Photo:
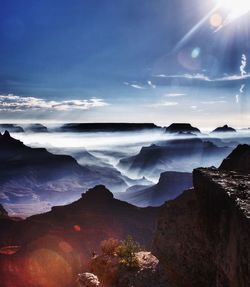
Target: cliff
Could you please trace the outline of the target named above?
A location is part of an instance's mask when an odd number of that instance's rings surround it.
[[[154,249],[156,255],[164,265],[169,279],[179,287],[226,287],[246,287],[250,285],[250,175],[246,173],[242,173],[233,171],[219,170],[212,168],[200,168],[193,171],[193,180],[194,188],[186,191],[178,198],[164,205],[159,220],[156,235],[154,241]]]

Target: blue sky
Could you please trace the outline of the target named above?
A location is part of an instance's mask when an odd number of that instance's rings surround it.
[[[249,24],[249,13],[218,29],[211,24],[211,17],[207,18],[189,38],[180,41],[198,22],[214,8],[216,0],[174,0],[70,0],[0,0],[0,121],[7,121],[120,121],[153,122],[165,124],[175,121],[185,121],[204,126],[213,126],[218,124],[227,123],[238,126],[250,126],[248,95],[249,76],[247,63],[250,57]],[[240,70],[243,54],[246,58],[244,67],[245,75]],[[227,11],[221,10],[214,12],[225,18]]]

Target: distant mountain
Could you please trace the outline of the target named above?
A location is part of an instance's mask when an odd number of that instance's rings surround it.
[[[12,138],[7,131],[2,135],[0,135],[0,191],[0,203],[4,203],[5,206],[14,213],[32,214],[48,210],[51,204],[64,204],[77,198],[82,191],[94,185],[104,183],[110,188],[118,189],[127,188],[127,185],[119,172],[112,172],[104,167],[94,168],[79,165],[73,157],[64,155],[55,155],[42,148],[31,148],[26,146],[21,142]]]
[[[160,175],[159,183],[150,187],[140,186],[131,187],[125,192],[116,195],[118,198],[126,201],[137,206],[145,207],[146,206],[159,206],[163,204],[167,201],[175,198],[181,194],[185,189],[192,187],[192,173],[170,172],[165,172]]]
[[[1,287],[17,286],[15,284],[9,285],[10,280],[14,282],[18,282],[18,287],[49,286],[52,281],[54,286],[59,286],[63,287],[74,286],[77,274],[83,270],[83,266],[88,262],[93,253],[99,253],[101,241],[111,238],[124,239],[130,235],[143,246],[148,247],[151,243],[159,210],[159,208],[139,208],[125,202],[114,199],[111,192],[101,185],[91,189],[84,193],[80,199],[68,205],[64,206],[53,207],[51,211],[44,214],[33,216],[22,221],[16,222],[9,228],[0,229],[0,251],[11,249],[19,250],[12,256],[5,255],[0,256],[0,277]],[[10,242],[5,238],[11,238]]]
[[[250,145],[245,145],[238,145],[236,149],[234,149],[232,153],[225,159],[223,161],[219,168],[221,170],[233,171],[244,172],[250,173]]]
[[[24,129],[22,127],[15,124],[0,124],[0,132],[2,132],[2,133],[6,130],[7,130],[12,133],[17,133],[24,132]]]
[[[120,169],[125,171],[134,176],[139,176],[137,177],[145,176],[150,179],[157,179],[161,173],[165,171],[169,171],[192,172],[193,169],[202,166],[219,165],[224,157],[228,155],[232,149],[227,147],[219,147],[208,141],[204,141],[198,138],[187,138],[185,139],[179,139],[168,141],[163,145],[152,145],[147,147],[143,147],[137,155],[121,159],[118,165]]]
[[[212,133],[218,133],[231,132],[235,132],[237,131],[233,128],[228,126],[229,125],[224,125],[223,127],[219,127],[212,131]]]
[[[150,130],[161,129],[161,127],[154,125],[156,124],[150,123],[70,123],[64,125],[58,129],[58,131],[67,132],[129,132],[133,131]]]
[[[29,132],[40,133],[48,132],[48,131],[47,127],[41,124],[31,124],[25,127],[25,132]]]
[[[191,124],[187,123],[173,123],[168,127],[166,128],[166,132],[171,133],[179,133],[183,134],[188,133],[186,134],[195,133],[200,133],[200,130],[197,128],[192,126]]]

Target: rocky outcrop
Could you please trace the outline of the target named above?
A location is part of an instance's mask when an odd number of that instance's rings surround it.
[[[97,276],[91,273],[83,273],[78,275],[78,281],[77,279],[78,285],[80,287],[96,287],[100,285],[100,284],[99,280]]]
[[[223,161],[219,168],[221,170],[223,170],[236,171],[249,173],[250,171],[250,146],[245,144],[246,145],[238,145],[238,147],[225,159]]]
[[[231,132],[235,132],[237,131],[233,128],[228,126],[229,125],[224,125],[223,127],[219,127],[212,131],[212,133],[218,133]]]
[[[109,287],[113,286],[118,287],[131,287],[129,286],[138,287],[169,287],[171,286],[167,280],[163,270],[158,259],[153,255],[149,252],[142,251],[135,254],[135,257],[138,264],[135,268],[127,268],[120,265],[117,257],[104,255],[98,256],[92,259],[91,266],[92,272],[96,274],[100,279],[101,283],[105,286]]]
[[[179,287],[246,287],[250,285],[250,175],[232,171],[228,171],[218,170],[214,168],[202,168],[194,170],[193,177],[194,189],[187,190],[178,198],[165,204],[162,209],[154,242],[155,253],[165,267],[169,280]]]
[[[186,134],[193,133],[200,133],[200,130],[197,128],[192,126],[191,124],[187,123],[173,123],[168,127],[166,128],[166,132],[171,133],[179,133],[183,134],[188,133]]]

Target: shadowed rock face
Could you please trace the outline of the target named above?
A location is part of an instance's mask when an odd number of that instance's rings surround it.
[[[181,194],[185,189],[192,187],[192,173],[170,172],[165,172],[161,174],[158,184],[149,187],[137,186],[131,188],[126,192],[117,194],[118,197],[132,204],[139,206],[159,206],[163,204],[167,201],[175,198]]]
[[[243,174],[236,172],[218,170],[214,168],[202,169],[194,170],[193,175],[194,189],[185,191],[180,197],[164,205],[158,222],[158,226],[154,242],[156,256],[158,257],[165,266],[168,277],[179,287],[245,287],[250,286],[250,180],[249,174]]]
[[[166,132],[171,133],[200,133],[200,130],[197,128],[192,126],[191,124],[187,123],[173,123],[168,127],[166,128]]]
[[[223,132],[221,133],[226,132],[235,132],[237,131],[233,128],[228,126],[229,125],[224,125],[223,127],[219,127],[212,131],[214,133],[219,132]]]
[[[158,208],[139,208],[124,202],[114,199],[112,193],[103,186],[97,186],[89,190],[77,201],[65,206],[53,207],[51,211],[47,213],[30,217],[25,220],[13,223],[9,228],[0,229],[0,247],[4,247],[9,242],[13,246],[20,246],[20,250],[11,256],[0,256],[0,277],[1,287],[10,287],[15,286],[14,282],[19,281],[18,287],[31,287],[37,286],[48,287],[52,281],[55,287],[65,287],[72,286],[78,276],[75,275],[85,269],[83,267],[89,260],[93,251],[99,252],[99,248],[101,241],[110,238],[124,239],[130,234],[139,242],[144,246],[150,245],[153,237],[158,212]],[[14,280],[10,284],[9,280]]]
[[[240,145],[225,159],[224,159],[219,169],[222,170],[237,171],[241,172],[245,172],[249,173],[250,171],[250,146],[248,145]]]

